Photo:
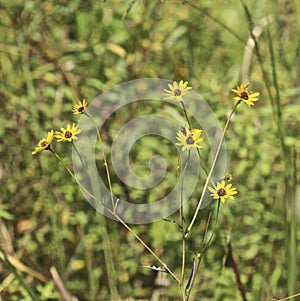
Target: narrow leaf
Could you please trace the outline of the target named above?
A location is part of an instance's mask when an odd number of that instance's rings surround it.
[[[189,292],[190,288],[191,289],[196,273],[196,263],[194,259],[193,260],[191,273],[190,275],[185,289],[186,293]]]

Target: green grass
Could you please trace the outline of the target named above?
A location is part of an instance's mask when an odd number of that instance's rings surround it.
[[[144,265],[159,265],[156,261],[121,224],[96,213],[93,207],[86,202],[79,189],[61,164],[47,151],[32,157],[31,152],[38,141],[52,128],[58,129],[75,120],[70,112],[75,101],[85,98],[90,102],[99,94],[120,83],[137,78],[154,77],[188,81],[192,88],[205,98],[223,125],[233,105],[231,90],[242,80],[251,82],[251,90],[261,92],[260,100],[253,108],[239,107],[225,136],[229,154],[228,167],[239,193],[234,201],[221,207],[218,225],[213,241],[203,259],[191,296],[192,300],[242,300],[233,270],[226,260],[228,253],[226,240],[230,235],[234,258],[237,264],[248,301],[279,299],[300,292],[299,256],[300,252],[299,207],[299,180],[300,152],[299,133],[300,61],[299,57],[300,9],[298,1],[281,1],[261,0],[243,3],[238,1],[187,1],[137,1],[131,6],[130,2],[108,0],[83,2],[78,0],[20,1],[3,0],[0,5],[0,109],[0,229],[1,263],[0,294],[3,300],[66,300],[55,285],[50,269],[55,266],[67,291],[76,300],[148,300],[161,293],[160,300],[179,300],[180,293],[173,279],[166,274],[158,275],[171,282],[161,289],[154,284],[158,273],[139,268]],[[132,227],[178,275],[181,271],[181,236],[175,223],[160,222]],[[144,112],[175,114],[175,110],[145,103],[143,108],[131,106],[114,115],[114,122],[106,124],[105,141],[109,144],[119,125]],[[192,265],[193,252],[199,250],[209,208],[201,210],[188,240],[186,262],[188,275]],[[145,159],[158,145],[147,139],[133,148],[134,169],[142,173]],[[129,189],[112,174],[113,189],[118,195],[139,200],[147,198],[143,191]],[[270,16],[270,22],[263,27],[251,52],[244,51],[253,30],[266,16]],[[71,144],[56,144],[56,150],[72,169]],[[190,221],[201,193],[200,189],[195,191],[185,211],[185,218]],[[169,144],[164,140],[159,151],[176,166],[177,161]],[[171,175],[160,189],[166,192],[175,179]],[[160,192],[152,190],[149,198],[154,201]],[[169,218],[174,220],[179,217],[175,214]]]

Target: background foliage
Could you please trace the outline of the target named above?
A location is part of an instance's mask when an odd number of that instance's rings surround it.
[[[102,92],[119,83],[133,79],[147,77],[188,80],[193,88],[209,102],[222,123],[233,104],[230,91],[238,82],[250,80],[253,90],[261,92],[260,101],[251,110],[245,106],[235,115],[227,136],[227,144],[230,155],[228,166],[234,177],[239,194],[235,201],[222,206],[218,230],[212,245],[205,257],[194,291],[194,300],[241,300],[233,272],[226,260],[226,238],[230,235],[233,250],[249,300],[267,300],[283,297],[300,291],[299,259],[299,196],[299,144],[300,44],[300,7],[297,0],[258,0],[247,3],[254,28],[269,16],[271,21],[262,27],[258,40],[262,65],[254,52],[245,51],[249,35],[249,21],[242,3],[235,0],[182,2],[178,1],[81,1],[77,0],[17,1],[2,0],[0,6],[0,93],[1,99],[0,142],[0,187],[1,297],[5,300],[63,300],[54,283],[50,268],[55,267],[73,300],[128,300],[178,300],[179,292],[167,276],[141,269],[141,265],[156,264],[150,256],[121,225],[98,214],[83,198],[77,186],[51,154],[47,152],[32,157],[31,152],[38,141],[52,128],[58,129],[73,120],[70,111],[75,101],[84,98],[90,101]],[[180,268],[180,236],[174,224],[161,221],[150,224],[133,227],[173,269]],[[158,147],[152,139],[143,141],[133,151],[137,169],[141,172],[144,160]],[[200,246],[203,227],[202,220],[208,209],[202,211],[188,243],[192,252]],[[71,166],[71,146],[59,144],[55,148]],[[168,143],[159,143],[160,149],[168,161],[173,155]],[[126,187],[114,184],[120,196],[127,196]],[[120,124],[129,118],[125,113],[114,116]],[[190,209],[197,203],[198,190],[190,202]],[[107,141],[111,138],[115,129],[108,128]],[[132,196],[141,197],[141,192],[133,191]],[[137,114],[146,108],[132,110]],[[186,258],[191,263],[192,253]]]

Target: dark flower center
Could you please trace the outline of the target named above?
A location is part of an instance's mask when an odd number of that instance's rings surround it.
[[[220,197],[223,196],[227,195],[226,194],[226,190],[224,188],[220,188],[217,193]]]
[[[181,127],[181,131],[186,137],[187,133],[185,127]]]
[[[83,112],[84,111],[84,107],[82,106],[79,108],[78,109],[79,112]]]
[[[241,93],[240,96],[242,99],[248,100],[249,96],[248,98],[248,93],[244,91],[244,92]]]
[[[190,136],[186,139],[186,143],[190,145],[194,144],[194,141],[191,135],[188,135]]]
[[[45,140],[41,142],[40,145],[41,147],[45,147],[48,146],[48,141]]]
[[[71,138],[72,136],[72,132],[70,131],[66,131],[64,136],[66,137],[64,138]]]
[[[180,96],[182,93],[180,89],[175,89],[174,92],[174,96]]]

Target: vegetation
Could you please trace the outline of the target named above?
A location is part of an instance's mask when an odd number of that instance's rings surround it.
[[[1,87],[0,150],[0,300],[228,300],[299,300],[300,290],[299,256],[300,252],[299,206],[300,126],[299,122],[300,68],[300,8],[297,0],[215,1],[160,1],[80,0],[14,1],[2,0],[0,6],[0,83]],[[112,142],[120,128],[135,117],[154,113],[170,116],[194,138],[196,146],[183,152],[201,154],[204,163],[197,186],[186,205],[165,219],[145,224],[126,224],[98,213],[87,201],[72,175],[72,149],[83,133],[77,125],[80,115],[78,103],[85,98],[88,105],[100,94],[123,82],[142,78],[161,78],[189,85],[209,104],[223,129],[226,123],[227,171],[233,176],[232,187],[227,183],[209,184],[213,199],[221,187],[233,198],[213,200],[198,212],[197,207],[212,162],[208,140],[204,132],[192,132],[192,128],[202,128],[193,117],[167,101],[144,101],[130,104],[115,112],[103,125],[97,160],[98,168],[108,188],[118,197],[134,203],[154,202],[168,192],[178,180],[178,150],[168,140],[148,137],[139,140],[130,151],[132,169],[141,177],[149,176],[149,158],[159,153],[169,164],[165,179],[157,189],[136,189],[128,186],[115,174],[111,161]],[[239,98],[242,85],[249,83],[243,87],[255,104],[250,107]],[[160,272],[143,266],[166,268],[162,263],[167,264],[168,271]],[[197,272],[190,287],[187,283],[198,262]],[[178,98],[179,105],[185,104],[191,90],[187,89],[182,101]],[[32,154],[41,138],[50,143],[38,146],[36,154]],[[64,138],[67,130],[73,132],[69,139]],[[184,144],[181,131],[179,143]]]

